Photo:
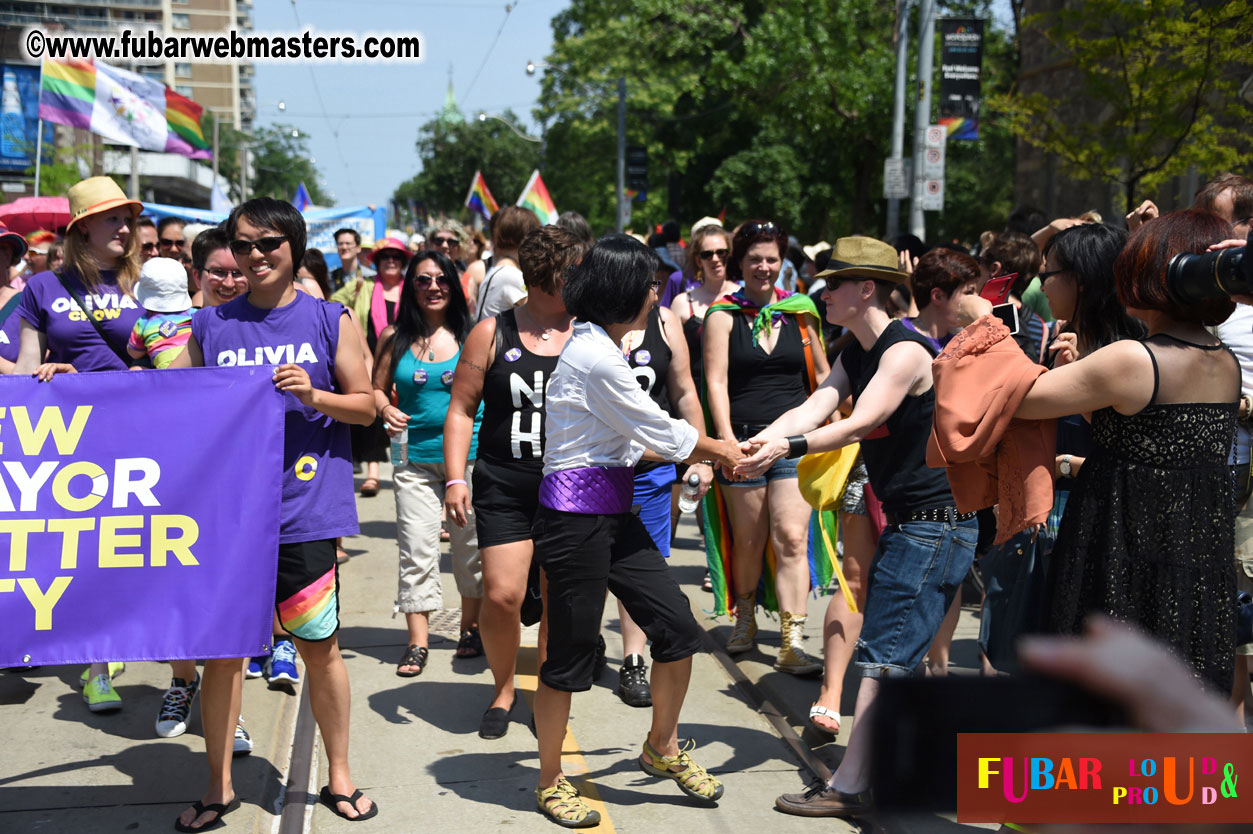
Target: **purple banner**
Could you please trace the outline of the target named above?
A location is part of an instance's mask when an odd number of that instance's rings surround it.
[[[272,384],[270,367],[63,374],[44,384],[27,377],[0,376],[0,636],[0,666],[252,656],[270,642],[276,572],[283,459],[283,400]]]

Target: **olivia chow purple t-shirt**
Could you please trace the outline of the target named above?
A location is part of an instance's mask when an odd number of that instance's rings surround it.
[[[339,393],[334,374],[340,319],[347,311],[342,305],[323,301],[299,292],[293,302],[271,310],[254,307],[246,295],[220,306],[199,309],[192,317],[192,333],[201,349],[205,366],[263,366],[272,370],[283,364],[298,364],[307,372],[314,388]],[[329,539],[358,533],[348,426],[302,404],[293,394],[285,393],[284,469],[280,543],[286,544]]]
[[[15,306],[0,324],[0,357],[13,363],[17,360],[20,348],[19,342],[21,318]],[[12,298],[0,305],[0,313]],[[20,305],[20,292],[17,297]]]
[[[133,298],[123,293],[117,283],[115,271],[101,271],[99,285],[93,290],[88,290],[75,271],[67,269],[63,273],[66,283],[79,294],[87,308],[85,315],[51,270],[39,273],[28,279],[16,314],[45,335],[50,362],[71,364],[78,372],[127,369],[127,363],[106,343],[86,315],[91,315],[99,321],[109,341],[123,356],[133,326],[143,312]]]

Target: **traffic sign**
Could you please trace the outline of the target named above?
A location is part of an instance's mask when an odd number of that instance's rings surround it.
[[[899,157],[884,159],[884,182],[883,195],[885,199],[904,199],[910,196],[910,178],[908,170],[907,160]]]
[[[941,177],[940,179],[927,179],[924,184],[924,188],[921,203],[923,210],[930,211],[941,211],[944,207],[944,181]]]

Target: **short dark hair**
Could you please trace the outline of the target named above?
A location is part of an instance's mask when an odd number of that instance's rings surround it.
[[[732,252],[727,266],[728,276],[733,280],[738,282],[743,280],[740,264],[750,248],[758,242],[772,242],[777,246],[780,260],[784,258],[787,252],[788,236],[784,230],[769,220],[747,220],[736,229],[732,238]]]
[[[306,227],[304,218],[292,204],[269,197],[261,197],[252,199],[233,209],[226,221],[226,233],[232,241],[235,237],[239,219],[245,218],[258,227],[275,231],[288,238],[292,259],[293,279],[303,259],[306,248]]]
[[[1007,220],[1005,231],[1014,231],[1029,235],[1037,231],[1047,224],[1047,220],[1043,211],[1035,206],[1027,205],[1020,205],[1014,209]]]
[[[1012,290],[1019,297],[1039,272],[1042,256],[1038,247],[1030,236],[1016,231],[1004,231],[996,236],[992,243],[981,254],[982,261],[989,267],[995,262],[1002,264],[1002,275],[1014,273],[1018,274]]]
[[[556,222],[556,226],[562,227],[576,236],[588,247],[594,244],[596,239],[586,219],[579,213],[575,211],[568,211],[560,214]]]
[[[918,260],[911,278],[913,298],[920,312],[930,304],[933,289],[940,289],[946,296],[950,296],[960,287],[969,283],[977,283],[981,275],[978,262],[970,255],[945,248],[937,247],[927,252]]]
[[[604,326],[632,321],[638,316],[647,300],[650,287],[661,264],[660,258],[653,250],[629,235],[615,233],[602,237],[586,254],[580,264],[571,270],[561,293],[566,309],[576,318]]]
[[[490,221],[490,230],[494,251],[498,250],[513,251],[517,249],[526,235],[541,225],[537,216],[532,210],[516,206],[507,206],[494,213]]]
[[[1237,220],[1253,216],[1253,180],[1238,174],[1227,172],[1216,176],[1206,183],[1196,194],[1192,209],[1214,213],[1214,205],[1217,199],[1224,191],[1231,190],[1234,216]]]
[[[150,227],[155,229],[156,225],[152,219],[152,218],[142,214],[136,221],[136,227]]]
[[[191,255],[194,269],[203,271],[206,267],[208,257],[216,251],[223,249],[229,249],[230,238],[220,224],[205,230],[198,234],[193,242],[191,249]]]
[[[1064,327],[1064,332],[1073,332],[1079,337],[1081,350],[1086,354],[1123,338],[1142,338],[1145,334],[1143,323],[1129,315],[1119,300],[1114,278],[1114,263],[1127,242],[1127,231],[1104,222],[1072,226],[1051,237],[1044,251],[1054,269],[1062,270],[1074,277],[1076,294],[1074,312]]]
[[[1185,252],[1203,254],[1211,244],[1230,238],[1233,233],[1231,225],[1214,214],[1202,211],[1189,210],[1168,213],[1142,225],[1131,235],[1115,262],[1114,269],[1118,295],[1124,305],[1133,310],[1153,310],[1162,312],[1178,321],[1212,326],[1224,322],[1235,309],[1235,302],[1225,296],[1187,305],[1180,305],[1168,291],[1166,277],[1168,264],[1174,255]]]
[[[352,234],[355,244],[359,246],[361,243],[361,238],[360,234],[356,229],[350,228],[341,228],[334,231],[333,240],[337,242],[340,236],[344,234]]]
[[[926,244],[919,238],[911,233],[901,233],[892,238],[889,242],[898,252],[908,251],[912,258],[919,259],[929,250]]]
[[[551,293],[556,289],[558,276],[566,276],[569,268],[582,259],[591,245],[572,231],[559,225],[546,225],[527,234],[518,248],[518,260],[526,286],[536,288],[543,292]]]
[[[186,221],[181,218],[173,216],[167,216],[160,220],[156,227],[159,235],[163,234],[167,228],[176,224],[182,227],[187,226]]]

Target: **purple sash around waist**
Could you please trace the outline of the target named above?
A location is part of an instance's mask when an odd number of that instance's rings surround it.
[[[540,487],[539,502],[542,506],[559,511],[582,514],[610,515],[628,512],[631,508],[634,489],[634,469],[630,467],[583,467],[558,471],[544,476]]]

